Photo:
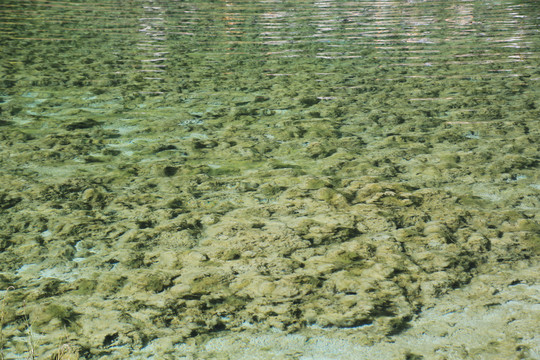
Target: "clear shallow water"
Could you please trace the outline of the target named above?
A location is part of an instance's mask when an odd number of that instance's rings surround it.
[[[2,10],[2,22],[4,100],[22,106],[21,121],[25,114],[50,118],[59,115],[52,109],[75,107],[97,116],[106,116],[108,121],[137,117],[150,120],[196,107],[195,116],[244,105],[245,99],[235,99],[230,93],[265,96],[252,115],[265,115],[264,111],[287,110],[300,93],[318,97],[325,105],[356,104],[355,113],[347,116],[358,118],[377,109],[393,111],[405,121],[414,116],[429,117],[433,124],[454,120],[491,121],[503,120],[502,108],[513,95],[534,102],[536,93],[528,91],[538,83],[538,11],[534,2],[365,2],[324,1],[320,2],[179,2],[173,1],[95,2],[22,2],[4,3]],[[145,107],[152,107],[155,113],[145,113]],[[509,109],[516,118],[520,109]]]
[[[264,2],[191,1],[5,1],[0,5],[1,185],[2,289],[15,286],[6,302],[15,313],[24,299],[30,304],[44,352],[53,351],[67,336],[87,359],[107,353],[120,357],[146,346],[158,340],[174,344],[221,331],[272,327],[291,331],[311,328],[370,328],[358,341],[376,341],[398,332],[432,299],[471,280],[484,264],[512,261],[537,254],[538,206],[539,8],[535,1],[326,1]],[[5,319],[5,349],[22,354],[26,323],[21,316]],[[108,322],[92,316],[95,312],[106,314]],[[69,325],[69,336],[58,329]]]

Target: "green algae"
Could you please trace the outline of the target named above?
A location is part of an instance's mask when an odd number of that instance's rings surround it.
[[[278,5],[296,23],[292,35],[278,17],[265,16],[273,11],[267,3],[231,4],[236,12],[221,18],[226,5],[212,2],[160,2],[163,10],[146,8],[137,0],[129,11],[98,0],[99,15],[124,14],[111,20],[96,20],[65,4],[61,13],[36,5],[33,21],[20,26],[21,36],[2,33],[2,45],[9,49],[1,58],[1,148],[0,236],[2,284],[24,290],[35,309],[45,309],[34,331],[43,331],[45,350],[59,340],[52,330],[73,322],[78,345],[94,358],[115,352],[107,347],[126,347],[128,353],[158,338],[180,342],[222,330],[245,331],[250,327],[302,331],[309,325],[330,328],[358,328],[358,341],[369,343],[399,333],[422,307],[430,306],[440,296],[480,275],[482,266],[538,257],[538,244],[538,71],[534,65],[539,55],[531,18],[523,18],[520,46],[505,46],[504,36],[516,29],[491,29],[491,20],[509,17],[505,12],[480,14],[474,25],[439,3],[395,5],[404,11],[428,12],[433,20],[418,16],[420,26],[400,16],[403,25],[377,23],[376,6],[366,3],[367,14],[357,14],[348,2],[329,5],[338,21],[318,32],[318,10],[308,1]],[[70,30],[42,21],[42,14],[73,19]],[[13,22],[33,7],[23,1],[6,14]],[[168,25],[141,24],[136,19],[163,16]],[[382,18],[393,19],[395,15],[381,4]],[[341,19],[336,4],[352,12]],[[96,312],[112,320],[110,324],[95,319]],[[20,346],[12,333],[7,346]],[[165,40],[153,39],[161,36],[158,29],[167,28]],[[482,12],[487,6],[474,1],[476,11]],[[381,25],[390,37],[376,35]]]

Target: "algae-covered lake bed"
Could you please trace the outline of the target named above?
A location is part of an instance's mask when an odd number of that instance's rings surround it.
[[[208,1],[141,0],[49,1],[5,0],[0,7],[0,359],[540,359],[539,309],[540,191],[540,8],[534,0],[466,1]]]

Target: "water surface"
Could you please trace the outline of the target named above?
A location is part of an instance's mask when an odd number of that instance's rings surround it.
[[[361,344],[378,342],[400,333],[415,316],[442,295],[465,284],[497,264],[532,258],[538,254],[539,66],[539,8],[535,1],[148,1],[3,1],[0,7],[0,224],[0,285],[11,313],[3,321],[5,354],[24,354],[29,328],[36,334],[39,354],[50,354],[67,341],[84,358],[126,358],[134,354],[185,355],[183,344],[231,331],[253,332],[271,329],[295,332],[341,329]]]

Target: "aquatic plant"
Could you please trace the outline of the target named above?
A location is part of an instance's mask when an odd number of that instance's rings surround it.
[[[33,360],[37,358],[36,352],[39,345],[36,342],[32,324],[27,310],[26,301],[23,301],[22,307],[23,309],[23,315],[26,331],[27,354],[25,356],[25,360]],[[75,360],[79,359],[79,354],[77,349],[66,340],[57,350],[53,351],[50,357],[51,360]],[[0,360],[5,360],[4,350],[5,342],[3,329],[6,324],[5,319],[8,294],[11,290],[15,290],[15,286],[10,286],[5,290],[0,309]]]

